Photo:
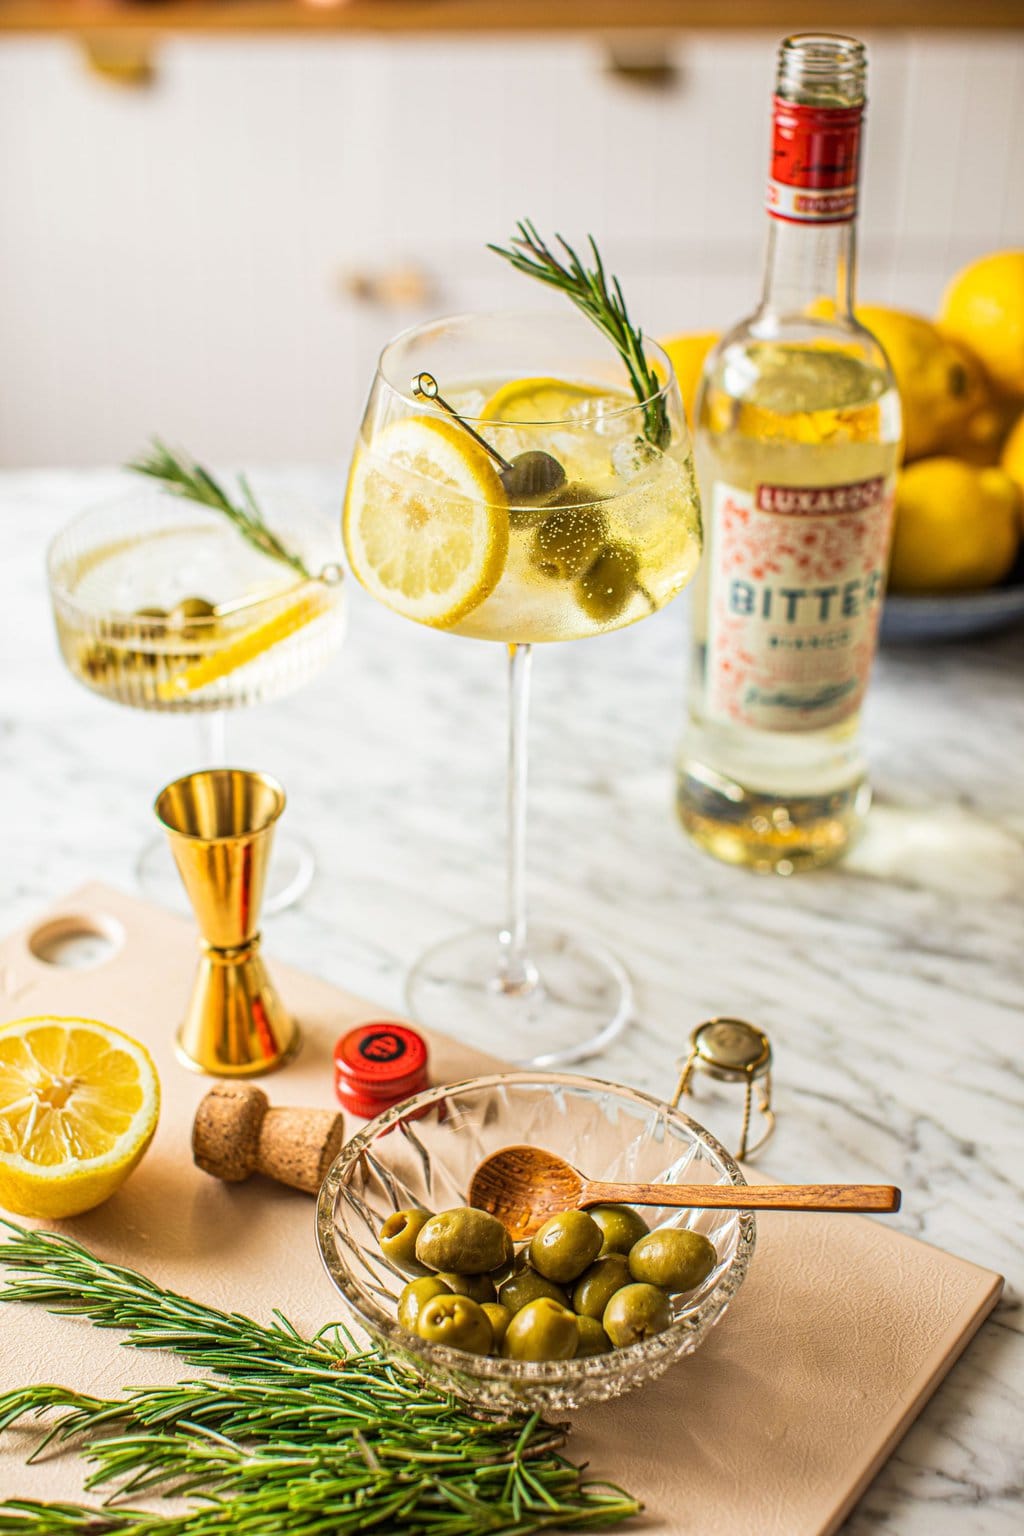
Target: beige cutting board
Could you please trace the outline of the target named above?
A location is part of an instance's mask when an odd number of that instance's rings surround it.
[[[649,1511],[643,1530],[678,1536],[815,1536],[834,1531],[997,1300],[1001,1278],[862,1217],[780,1214],[760,1218],[756,1256],[742,1290],[703,1348],[650,1387],[577,1415],[569,1452],[595,1475],[618,1481],[643,1498]],[[77,892],[28,929],[0,943],[0,1020],[44,1012],[99,1017],[145,1040],[157,1062],[165,1095],[159,1131],[144,1162],[119,1193],[98,1211],[60,1225],[96,1251],[208,1303],[268,1319],[275,1305],[308,1331],[344,1313],[315,1253],[312,1199],[258,1180],[228,1188],[196,1171],[188,1153],[192,1114],[209,1081],[186,1072],[173,1057],[172,1038],[189,993],[195,953],[191,927],[172,915],[96,884]],[[46,1379],[108,1396],[129,1384],[175,1381],[188,1372],[174,1357],[118,1349],[115,1335],[32,1307],[0,1305],[0,1383],[5,1387]],[[333,1105],[331,1051],[339,1033],[378,1011],[324,982],[280,966],[271,966],[284,997],[304,1028],[305,1046],[292,1065],[262,1082],[274,1103]],[[0,1437],[0,1495],[70,1500],[81,1497],[81,1463],[65,1454],[25,1467],[33,1436],[19,1429]],[[114,952],[90,968],[73,969],[39,960],[29,945],[48,953],[53,921],[114,937]],[[495,1062],[441,1037],[432,1040],[432,1079],[440,1082],[494,1067]]]

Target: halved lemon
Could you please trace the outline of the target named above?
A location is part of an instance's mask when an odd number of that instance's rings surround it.
[[[331,602],[330,591],[318,584],[269,618],[247,630],[218,648],[177,670],[157,684],[156,693],[160,699],[170,701],[191,694],[247,664],[326,612]]]
[[[512,380],[501,386],[486,402],[481,410],[481,420],[516,424],[558,422],[586,415],[586,404],[602,400],[610,402],[613,408],[630,405],[630,398],[624,393],[589,385],[570,382],[551,377],[538,377]]]
[[[438,627],[449,627],[482,603],[500,582],[508,554],[509,524],[506,494],[490,458],[450,421],[409,417],[383,428],[368,446],[360,446],[353,463],[343,517],[345,543],[354,574],[375,598],[407,617]]]
[[[156,1069],[147,1051],[137,1041],[104,1023],[77,1018],[33,1017],[0,1026],[0,1206],[17,1214],[56,1220],[92,1209],[113,1194],[141,1159],[153,1136],[159,1115],[160,1091]]]

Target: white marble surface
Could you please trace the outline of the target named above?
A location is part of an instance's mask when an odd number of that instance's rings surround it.
[[[672,816],[672,762],[682,721],[685,661],[683,604],[625,633],[573,646],[543,648],[536,657],[528,888],[536,914],[563,915],[613,942],[637,981],[636,1023],[593,1070],[664,1093],[693,1024],[714,1013],[739,1013],[766,1027],[775,1044],[778,1130],[760,1163],[775,1178],[878,1178],[904,1187],[903,1229],[1007,1275],[1006,1297],[847,1522],[846,1536],[884,1530],[907,1536],[1009,1536],[1023,1525],[1024,1362],[1019,1297],[1024,1277],[1020,1195],[1024,1183],[1022,905],[1024,893],[1024,631],[952,648],[892,650],[881,657],[866,717],[867,742],[879,801],[868,836],[845,868],[778,882],[717,865],[688,846]],[[350,639],[329,672],[293,700],[230,718],[231,757],[276,773],[289,789],[291,825],[315,835],[321,872],[301,908],[273,919],[266,936],[270,951],[396,1008],[406,967],[426,944],[501,907],[504,669],[498,649],[407,625],[352,592]],[[111,474],[44,472],[0,475],[3,628],[0,715],[1,922],[7,931],[80,882],[97,877],[130,888],[155,789],[195,763],[191,722],[145,716],[106,704],[72,682],[56,654],[42,566],[46,542],[66,518],[119,483]],[[329,510],[340,500],[341,470],[277,472]],[[732,1141],[739,1109],[719,1093],[697,1112]]]

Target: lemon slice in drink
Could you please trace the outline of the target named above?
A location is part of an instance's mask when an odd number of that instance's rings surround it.
[[[104,1023],[76,1018],[32,1017],[0,1027],[0,1207],[18,1214],[57,1220],[91,1209],[114,1193],[143,1156],[156,1129],[161,1095],[155,1067],[148,1053],[137,1041]]]
[[[486,402],[481,410],[480,420],[517,424],[559,422],[575,418],[586,419],[588,405],[600,401],[610,402],[613,409],[631,403],[627,395],[590,385],[571,383],[550,376],[512,380],[500,387]]]
[[[378,601],[421,623],[443,628],[452,626],[488,598],[500,581],[508,555],[509,527],[507,500],[499,476],[485,452],[457,427],[448,421],[409,417],[383,428],[368,445],[358,447],[350,478],[343,519],[345,544],[355,576]]]
[[[156,693],[161,700],[170,701],[192,694],[249,663],[324,613],[330,607],[331,595],[322,585],[317,585],[269,618],[242,633],[222,646],[176,670],[157,684]]]

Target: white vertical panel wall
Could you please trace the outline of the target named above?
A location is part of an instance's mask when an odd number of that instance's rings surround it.
[[[757,289],[762,238],[761,205],[775,36],[694,36],[672,44],[678,79],[668,90],[648,90],[608,76],[604,46],[589,39],[188,39],[162,45],[153,89],[119,89],[90,76],[70,41],[9,39],[0,44],[0,464],[81,464],[121,460],[157,431],[212,459],[341,459],[347,450],[380,342],[422,312],[358,301],[341,290],[340,273],[415,265],[432,280],[431,311],[524,300],[523,280],[505,272],[482,244],[506,236],[521,213],[578,237],[592,229],[625,281],[633,307],[652,331],[719,326],[748,309]],[[1001,35],[885,35],[873,39],[862,248],[862,296],[932,310],[948,273],[983,250],[1024,243],[1024,33]]]

